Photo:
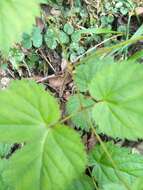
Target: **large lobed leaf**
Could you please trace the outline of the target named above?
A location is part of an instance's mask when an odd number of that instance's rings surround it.
[[[70,184],[68,188],[65,190],[95,190],[95,188],[92,180],[91,177],[90,177],[86,175],[82,176],[78,179],[74,180],[72,184]]]
[[[121,183],[117,184],[119,183],[111,183],[103,185],[102,189],[99,190],[127,190],[127,188]],[[140,189],[135,189],[138,190]],[[133,190],[132,188],[131,190]]]
[[[115,63],[114,62],[114,61],[111,57],[99,58],[96,56],[91,59],[88,59],[86,62],[86,63],[78,65],[75,70],[74,80],[77,86],[79,91],[82,92],[86,92],[88,90],[88,86],[91,81],[95,76],[98,71],[100,71],[103,67],[107,65]]]
[[[71,115],[73,114],[73,118],[72,116],[71,119],[73,123],[76,127],[81,129],[84,130],[89,131],[90,127],[91,115],[91,110],[90,106],[94,105],[95,102],[91,99],[85,97],[81,94],[77,94],[79,95],[75,95],[70,97],[66,106],[68,114]],[[85,109],[88,108],[88,110]]]
[[[32,29],[32,24],[34,24],[35,20],[35,16],[38,16],[39,14],[39,9],[38,0],[24,0],[26,1],[18,0],[1,0],[0,3],[0,50],[4,51],[2,52],[7,52],[12,45],[16,42],[19,41],[23,32],[27,32]]]
[[[26,189],[35,190],[55,190],[58,186],[58,190],[62,190],[71,183],[74,178],[78,178],[84,170],[86,162],[86,157],[83,146],[79,137],[73,130],[65,126],[56,124],[60,117],[59,107],[57,102],[49,93],[45,92],[43,87],[38,85],[32,81],[14,81],[8,89],[0,92],[0,130],[0,142],[19,142],[25,144],[23,148],[19,150],[7,161],[6,166],[3,172],[3,181],[7,184],[11,185],[15,190],[28,190]]]
[[[33,81],[28,81],[25,80],[21,81],[13,81],[8,90],[1,91],[0,94],[0,130],[0,142],[11,143],[28,141],[32,141],[32,137],[38,139],[44,129],[45,131],[48,126],[48,125],[58,121],[60,117],[60,115],[59,106],[57,102],[49,93],[45,93],[45,91],[43,87],[39,85],[38,85]],[[39,133],[36,132],[39,131]]]
[[[132,154],[130,150],[126,148],[121,148],[111,143],[108,143],[104,144],[108,150],[113,161],[116,165],[116,171],[114,168],[111,161],[106,154],[101,146],[102,145],[97,145],[90,153],[89,158],[89,162],[92,167],[93,165],[93,169],[92,174],[98,182],[101,188],[102,186],[103,188],[104,189],[114,189],[112,188],[117,189],[123,190],[127,188],[124,184],[125,182],[129,186],[135,182],[138,178],[139,177],[143,177],[143,156],[142,156],[138,154]]]
[[[93,110],[93,117],[99,127],[99,132],[102,132],[110,136],[115,137],[125,138],[132,139],[142,138],[143,136],[143,79],[143,75],[142,73],[143,69],[143,65],[137,64],[121,63],[123,64],[113,64],[109,66],[105,66],[100,72],[98,72],[92,81],[89,86],[89,90],[92,97],[98,101]]]

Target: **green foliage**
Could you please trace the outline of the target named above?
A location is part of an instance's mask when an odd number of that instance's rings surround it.
[[[110,136],[115,137],[125,138],[132,139],[142,138],[142,134],[143,132],[142,127],[143,119],[142,121],[143,106],[142,108],[143,100],[142,95],[143,91],[142,84],[143,79],[142,70],[142,65],[138,64],[123,63],[121,64],[113,64],[109,66],[104,67],[94,78],[90,84],[89,89],[91,96],[97,100],[98,104],[94,107],[93,112],[93,118],[98,125],[99,131],[104,133]],[[120,80],[119,78],[120,75]]]
[[[94,190],[94,186],[92,181],[91,178],[85,175],[86,176],[83,176],[79,179],[77,180],[73,180],[75,181],[71,184],[73,185],[71,185],[65,190]]]
[[[46,3],[52,6],[53,5],[61,5],[63,1],[64,0],[40,0],[41,3]]]
[[[69,42],[69,38],[67,34],[61,30],[59,31],[55,30],[57,29],[53,30],[52,28],[48,28],[48,29],[45,35],[45,41],[47,45],[48,48],[52,49],[56,49],[57,45],[60,44],[67,44]]]
[[[5,183],[12,186],[16,190],[24,190],[28,189],[35,190],[43,189],[54,190],[58,187],[58,189],[62,190],[71,183],[73,179],[78,178],[84,170],[86,162],[86,158],[83,146],[78,135],[71,129],[62,125],[56,124],[60,117],[59,107],[57,102],[50,94],[45,92],[42,86],[37,85],[34,81],[13,81],[9,88],[0,92],[0,100],[1,98],[0,107],[1,107],[0,112],[1,117],[0,120],[0,141],[6,143],[16,142],[26,144],[23,148],[19,150],[8,160],[2,175]]]
[[[27,49],[29,49],[33,46],[32,45],[36,48],[40,48],[41,44],[42,46],[43,39],[40,28],[36,27],[33,27],[32,34],[30,35],[26,33],[23,34],[22,43],[23,47]]]
[[[8,144],[0,143],[0,157],[1,159],[7,157],[11,152],[12,144]]]
[[[57,42],[57,38],[53,30],[52,29],[48,29],[45,35],[45,40],[47,47],[51,49],[55,49],[57,47],[58,43]]]
[[[74,28],[70,23],[66,23],[64,26],[64,32],[65,32],[69,35],[70,35],[74,32]]]
[[[93,55],[87,57],[76,67],[73,78],[77,87],[77,94],[70,97],[67,106],[68,117],[60,120],[61,115],[58,103],[50,93],[45,91],[43,86],[37,84],[33,81],[13,81],[9,88],[0,92],[0,187],[4,190],[88,190],[94,190],[96,185],[101,190],[124,190],[128,189],[137,190],[143,190],[143,185],[142,181],[143,175],[143,157],[138,154],[132,154],[130,149],[117,146],[111,143],[98,144],[90,151],[88,169],[85,176],[85,172],[87,160],[83,144],[78,134],[72,129],[62,123],[70,118],[75,128],[78,128],[80,133],[82,132],[87,149],[91,148],[99,138],[96,133],[102,133],[113,138],[117,138],[136,140],[139,138],[143,138],[142,119],[143,112],[142,101],[143,90],[142,85],[143,80],[142,71],[142,65],[133,63],[141,57],[141,51],[129,59],[128,63],[115,63],[111,57],[98,58]],[[103,1],[101,10],[94,10],[97,8],[93,0],[92,2],[76,0],[73,2],[74,8],[68,6],[73,1],[53,0],[32,0],[23,2],[10,0],[0,1],[0,50],[4,53],[8,52],[10,47],[15,43],[20,41],[23,33],[22,46],[28,50],[22,51],[17,48],[10,49],[9,58],[13,71],[18,70],[21,65],[28,64],[30,69],[37,64],[41,64],[35,48],[41,48],[44,39],[45,44],[52,50],[63,50],[69,60],[73,62],[87,53],[88,48],[95,49],[101,44],[106,46],[105,41],[113,35],[123,35],[120,40],[124,37],[128,38],[130,27],[123,23],[122,25],[117,22],[117,27],[113,24],[118,15],[127,15],[134,10],[134,3],[125,0]],[[42,18],[46,27],[42,31],[37,27],[32,25],[35,23],[35,16],[39,16],[39,3],[47,4],[57,8],[49,11],[55,11],[54,18],[50,16]],[[135,38],[142,35],[142,24],[129,41],[116,46],[116,50],[123,49],[127,50],[127,46],[131,44]],[[21,144],[21,148],[12,153],[12,145],[15,143]],[[115,47],[103,49],[103,53],[107,53]],[[97,139],[91,138],[91,132],[94,133]],[[119,38],[117,38],[109,43],[117,43]],[[117,30],[113,32],[113,26]],[[103,145],[108,150],[104,150]],[[99,13],[94,15],[95,11]],[[90,168],[92,172],[90,175]]]
[[[30,49],[32,47],[32,43],[31,36],[29,34],[25,33],[23,33],[22,40],[22,46],[27,49]]]
[[[108,157],[102,148],[101,145],[96,145],[96,146],[90,153],[89,158],[89,162],[92,167],[93,165],[93,169],[92,174],[98,182],[101,187],[103,186],[105,190],[108,189],[118,189],[123,190],[127,188],[121,188],[124,183],[122,185],[122,183],[121,179],[126,182],[129,186],[139,177],[143,177],[143,157],[140,155],[136,154],[132,154],[129,149],[125,148],[121,148],[111,143],[107,143],[105,144],[104,144],[110,153],[111,157],[115,163],[116,165],[116,169],[114,169],[112,164]],[[116,174],[117,172],[118,176]]]
[[[39,14],[39,10],[38,1],[36,0],[28,0],[24,1],[14,0],[16,1],[9,0],[5,0],[0,2],[0,19],[1,23],[0,28],[0,50],[4,52],[7,52],[12,45],[16,42],[20,41],[23,31],[28,32],[31,30],[32,26],[33,23],[34,25],[35,20],[35,16],[38,16]]]
[[[81,94],[77,95],[71,96],[69,100],[68,99],[67,107],[67,111],[69,115],[72,115],[74,111],[77,112],[72,118],[71,116],[71,119],[74,125],[79,128],[83,130],[89,131],[90,127],[88,126],[90,126],[91,114],[91,109],[85,110],[85,109],[93,106],[95,102],[91,99],[85,97]]]
[[[101,190],[126,190],[127,188],[123,186],[125,185],[120,184],[112,183],[107,184],[103,185],[103,186]],[[138,190],[139,190],[139,189],[138,188]]]
[[[123,0],[119,0],[111,1],[110,2],[106,0],[105,0],[104,7],[104,12],[107,14],[111,13],[109,12],[116,14],[126,15],[131,11],[132,11],[135,5],[132,1]]]
[[[80,64],[80,65],[76,67],[75,71],[74,80],[75,81],[79,91],[82,92],[86,92],[88,90],[88,86],[93,78],[100,69],[106,65],[114,63],[112,58],[111,57],[107,57],[102,59],[101,57],[101,59],[95,56],[95,57],[92,58],[87,60],[84,64]]]
[[[133,190],[142,190],[143,188],[143,183],[142,178],[138,178],[137,181],[136,179],[132,187]]]
[[[25,56],[23,52],[21,50],[14,48],[9,51],[9,56],[8,56],[10,63],[11,63],[14,70],[18,70],[19,66],[21,65],[23,61]]]
[[[32,32],[32,36],[33,46],[37,48],[39,48],[42,44],[42,37],[40,28],[36,27],[34,27]]]

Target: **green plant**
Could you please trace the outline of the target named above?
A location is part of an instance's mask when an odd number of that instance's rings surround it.
[[[129,62],[116,63],[112,61],[105,61],[109,58],[100,59],[95,58],[87,60],[84,64],[77,66],[74,78],[78,88],[78,92],[83,93],[74,96],[69,99],[67,106],[67,110],[71,117],[72,121],[75,126],[80,126],[81,131],[93,130],[101,143],[101,140],[98,134],[105,134],[115,139],[115,138],[135,140],[143,137],[142,124],[142,115],[143,111],[142,106],[142,95],[143,91],[142,84],[142,65],[135,63]],[[110,143],[104,144],[97,145],[93,151],[89,155],[89,165],[93,166],[92,175],[97,181],[101,189],[132,189],[130,185],[135,183],[136,179],[143,177],[142,166],[143,157],[137,154],[132,154],[129,149],[118,147]],[[73,105],[76,105],[77,110],[82,110],[82,112],[72,116]],[[86,128],[83,126],[87,123]],[[137,76],[133,74],[137,72]],[[90,100],[92,104],[88,104]],[[134,188],[138,189],[134,184]],[[138,160],[140,164],[137,164]],[[111,163],[111,169],[109,166]],[[119,81],[119,76],[121,77]],[[130,167],[135,167],[134,169]]]
[[[29,49],[33,46],[32,45],[36,48],[40,48],[40,47],[42,44],[43,39],[41,38],[43,38],[41,32],[40,28],[37,27],[33,27],[32,34],[30,35],[26,33],[23,34],[22,43],[23,47],[27,49]]]
[[[21,65],[24,60],[25,55],[24,54],[23,52],[18,49],[14,48],[12,49],[10,49],[8,57],[10,62],[11,63],[14,70],[18,70],[20,65]]]
[[[112,189],[116,185],[118,189],[121,185],[121,189],[124,189],[120,178],[129,184],[134,183],[135,180],[143,176],[143,157],[139,155],[135,154],[132,154],[130,150],[126,148],[121,148],[118,146],[111,143],[107,143],[105,144],[111,156],[116,164],[117,169],[113,168],[111,161],[108,158],[101,145],[98,145],[90,152],[89,157],[89,166],[93,166],[92,175],[95,176],[98,181],[100,187],[101,187],[105,188],[108,183]]]
[[[57,187],[62,190],[72,183],[72,180],[78,178],[83,173],[86,162],[86,157],[83,146],[78,135],[71,129],[61,124],[59,120],[60,116],[59,106],[57,102],[50,94],[45,92],[42,86],[38,86],[34,81],[26,81],[13,81],[9,88],[7,90],[1,91],[0,95],[1,101],[1,108],[0,113],[1,117],[0,124],[0,141],[4,143],[23,143],[24,146],[13,155],[11,157],[8,161],[5,161],[5,166],[1,174],[3,178],[3,182],[16,190],[37,189],[48,189],[55,190]]]
[[[56,189],[57,185],[59,189],[73,188],[71,184],[73,179],[78,180],[84,169],[86,162],[86,157],[79,136],[71,129],[61,124],[59,107],[55,99],[48,93],[44,91],[43,87],[36,84],[35,82],[23,80],[24,81],[13,81],[9,88],[0,92],[0,104],[1,108],[0,113],[1,117],[0,122],[0,141],[4,143],[23,143],[23,147],[8,159],[2,162],[3,166],[1,173],[3,183],[15,189],[42,189],[46,187],[49,189]],[[69,107],[74,103],[78,109],[71,116],[77,126],[77,122],[83,122],[81,130],[85,130],[88,126],[92,130],[95,126],[98,133],[103,133],[115,138],[117,137],[131,139],[142,138],[142,95],[143,91],[142,86],[142,65],[133,63],[112,63],[114,64],[104,65],[98,69],[88,85],[87,90],[92,98],[91,100],[84,95],[79,95],[71,100],[74,102],[69,101],[68,110],[73,109]],[[122,189],[130,189],[129,186],[134,183],[136,179],[143,177],[142,166],[143,168],[143,157],[137,154],[133,154],[126,149],[118,147],[110,143],[106,144],[97,145],[93,151],[89,155],[89,166],[93,167],[92,173],[93,177],[95,176],[99,186],[104,189],[108,187],[119,187]],[[110,152],[111,161],[106,154],[106,149]],[[89,122],[83,128],[84,119]],[[119,82],[118,78],[119,74],[123,76]],[[108,178],[108,172],[113,175]],[[85,110],[90,111],[90,114],[86,113]],[[80,114],[76,120],[78,111]],[[85,116],[81,116],[82,112],[84,112]],[[89,190],[93,187],[89,185]],[[133,73],[137,73],[136,77]],[[80,103],[78,106],[78,98]],[[28,179],[29,183],[25,183]],[[55,181],[55,175],[57,180]],[[78,183],[81,184],[80,180]]]
[[[76,93],[70,97],[67,103],[67,117],[61,118],[60,106],[55,98],[49,92],[45,91],[44,87],[31,80],[13,81],[7,89],[0,91],[0,187],[4,190],[57,190],[92,190],[96,189],[105,190],[142,190],[143,186],[142,180],[143,176],[143,159],[142,155],[132,152],[130,148],[127,148],[116,145],[116,139],[120,139],[137,140],[143,138],[142,118],[143,112],[143,77],[142,73],[143,65],[136,62],[141,56],[142,51],[134,55],[127,61],[116,61],[110,56],[105,56],[105,54],[125,47],[142,38],[142,26],[131,39],[110,48],[104,48],[89,56],[82,60],[75,67],[73,79],[76,85]],[[82,54],[85,50],[81,43],[83,37],[86,36],[101,34],[120,34],[109,29],[91,27],[77,30],[71,22],[66,22],[63,28],[58,28],[48,27],[47,31],[44,35],[45,42],[49,48],[54,49],[59,45],[63,46],[71,43],[69,48],[71,57],[74,58],[78,55]],[[2,51],[6,52],[12,44],[17,41],[26,28],[30,28],[35,16],[38,12],[38,2],[46,3],[47,1],[35,1],[24,3],[22,9],[26,11],[25,15],[30,15],[28,23],[20,24],[19,19],[16,15],[13,8],[16,6],[16,11],[20,12],[18,1],[6,1],[1,3],[1,15],[6,7],[15,20],[9,19],[9,25],[4,24],[4,28],[8,37],[0,36],[0,46]],[[35,27],[30,35],[24,33],[23,43],[28,50],[33,46],[37,48],[41,46],[43,37],[39,28]],[[9,60],[12,64],[13,68],[17,70],[22,61],[24,62],[25,55],[18,49],[12,49],[9,54]],[[97,144],[93,147],[86,147],[91,150],[86,153],[84,145],[81,140],[82,136],[92,132],[96,138]],[[123,14],[127,14],[127,10],[122,8],[123,2],[116,1],[115,7]],[[74,127],[78,128],[79,134],[70,127],[63,124],[71,119]],[[15,27],[14,31],[18,34],[17,38],[8,31],[13,22]],[[102,135],[112,138],[112,142],[103,143]],[[11,152],[14,143],[21,145],[15,152]],[[37,57],[32,55],[29,61],[33,63],[37,62]],[[27,8],[33,4],[33,10],[31,16]],[[113,16],[107,17],[108,22],[113,22]],[[63,3],[63,1],[48,1],[49,3]],[[81,7],[81,2],[76,0],[76,6]],[[73,13],[75,14],[80,13],[80,8]],[[98,58],[97,55],[104,53],[103,57]],[[4,22],[2,16],[2,23]],[[1,26],[1,33],[3,24]]]

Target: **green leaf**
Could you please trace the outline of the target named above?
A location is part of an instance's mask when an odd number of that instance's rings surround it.
[[[131,62],[135,62],[142,58],[143,56],[143,50],[140,50],[138,51],[129,57],[127,61]]]
[[[55,190],[58,186],[58,190],[62,190],[71,183],[74,178],[78,178],[82,173],[86,164],[86,155],[84,151],[84,147],[81,142],[79,135],[71,129],[65,126],[59,125],[53,125],[59,121],[60,115],[59,106],[56,100],[47,92],[45,92],[44,88],[33,81],[21,80],[23,81],[14,81],[8,89],[0,92],[0,117],[0,142],[15,142],[24,143],[24,147],[16,152],[7,162],[6,167],[3,172],[3,179],[5,183],[12,186],[16,190],[42,190],[46,189],[51,190]]]
[[[81,34],[119,34],[120,32],[109,30],[111,29],[105,28],[88,28],[79,30],[75,31]]]
[[[7,160],[5,159],[0,159],[0,187],[2,187],[2,190],[14,190],[11,185],[8,185],[3,178],[3,173],[5,169],[7,162]]]
[[[130,150],[126,148],[121,148],[111,143],[107,143],[105,144],[104,144],[108,150],[112,159],[116,165],[116,171],[113,167],[111,162],[101,146],[102,145],[96,145],[96,146],[90,153],[89,158],[89,162],[90,166],[93,166],[93,169],[92,174],[98,182],[101,187],[107,185],[111,186],[110,183],[114,183],[116,187],[119,184],[125,185],[121,182],[126,182],[129,186],[139,177],[143,177],[143,156],[142,156],[138,154],[132,154]],[[116,173],[119,175],[117,177]],[[121,181],[122,178],[123,181]],[[120,175],[120,180],[119,177]]]
[[[32,47],[32,43],[31,36],[29,34],[23,33],[22,40],[22,46],[26,49],[30,49]]]
[[[28,190],[26,189],[35,190],[42,190],[46,189],[50,190],[54,190],[58,187],[59,190],[62,190],[71,183],[73,179],[78,177],[83,171],[86,160],[83,150],[83,146],[80,141],[79,137],[73,130],[68,128],[64,126],[57,126],[54,128],[50,128],[42,133],[44,133],[39,139],[32,143],[26,146],[15,154],[13,156],[9,161],[5,170],[3,174],[3,178],[6,179],[7,184],[13,184],[14,190]]]
[[[42,36],[40,28],[36,27],[34,27],[32,32],[32,36],[33,46],[37,48],[39,48],[42,44]]]
[[[9,156],[7,155],[11,152],[12,144],[8,144],[0,143],[0,158],[6,158],[4,157]]]
[[[23,32],[29,32],[32,28],[32,24],[34,24],[35,20],[35,16],[38,16],[39,14],[39,10],[38,1],[36,0],[28,0],[24,1],[14,0],[3,0],[5,1],[0,1],[0,50],[4,52],[7,52],[12,45],[16,42],[20,41]]]
[[[82,35],[87,34],[121,34],[121,32],[113,31],[109,29],[103,28],[84,28],[86,29],[77,30],[73,33],[72,33],[71,37],[73,42],[79,42],[82,36]]]
[[[65,32],[61,31],[60,30],[59,37],[59,43],[65,44],[69,43],[69,38],[67,34]],[[57,38],[57,40],[58,40],[58,39]]]
[[[75,95],[70,97],[69,99],[66,108],[67,106],[67,111],[69,115],[74,114],[75,111],[76,114],[72,117],[71,118],[71,119],[73,123],[76,127],[82,129],[83,131],[83,129],[87,131],[89,131],[90,127],[89,128],[90,124],[89,124],[91,120],[91,109],[90,107],[87,111],[86,107],[89,107],[95,104],[93,100],[90,99],[85,97],[81,94],[78,95]],[[83,111],[81,110],[82,108],[83,110]]]
[[[142,73],[143,65],[137,64],[121,63],[123,64],[113,64],[109,66],[104,67],[94,78],[89,86],[89,90],[92,97],[98,101],[93,110],[93,118],[97,123],[99,128],[99,132],[101,132],[113,137],[116,137],[132,139],[143,138],[143,126],[142,128],[143,120],[143,105],[142,107],[143,101],[143,87],[142,83],[143,81],[143,77]]]
[[[65,32],[69,35],[70,35],[74,32],[74,28],[71,23],[66,23],[64,26],[64,32]]]
[[[114,183],[111,183],[103,185],[103,188],[100,190],[127,190],[126,186],[125,188],[120,182],[120,184]]]
[[[65,190],[94,190],[95,188],[91,178],[86,175],[83,176],[79,179],[74,180],[74,182]]]
[[[143,178],[138,178],[133,184],[132,186],[132,190],[142,190],[143,188]]]
[[[40,130],[42,126],[46,126],[47,127],[51,124],[56,122],[59,120],[60,116],[59,106],[57,102],[50,94],[45,92],[44,88],[42,86],[38,85],[33,81],[30,81],[24,80],[22,81],[13,81],[9,88],[9,89],[0,92],[0,100],[1,98],[0,105],[1,109],[0,110],[0,141],[2,142],[9,143],[13,142],[12,143],[30,140],[30,138],[32,138],[40,135],[41,134]],[[39,130],[39,134],[38,135],[37,130]]]
[[[92,59],[88,59],[85,64],[80,64],[80,65],[76,67],[74,78],[74,82],[75,81],[78,88],[81,92],[86,92],[88,90],[88,86],[92,79],[93,79],[97,72],[98,71],[107,64],[108,66],[108,64],[112,64],[113,63],[113,59],[109,57],[103,58],[104,59],[100,59],[97,57],[93,57]]]
[[[77,31],[74,31],[71,36],[71,38],[73,42],[78,43],[80,41],[81,37],[81,33]]]
[[[58,43],[57,42],[57,38],[55,32],[50,28],[49,28],[46,33],[45,35],[45,39],[46,45],[49,47],[47,48],[54,49],[57,47]]]

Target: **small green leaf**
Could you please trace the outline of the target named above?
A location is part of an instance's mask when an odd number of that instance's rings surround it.
[[[88,109],[88,110],[84,110],[84,109],[86,109],[86,108],[91,106],[95,104],[96,103],[92,100],[83,96],[82,94],[78,94],[80,95],[75,95],[70,97],[67,104],[67,111],[69,115],[72,114],[74,114],[74,112],[77,112],[71,119],[73,123],[76,127],[81,129],[84,130],[89,131],[90,127],[89,128],[90,124],[89,124],[91,121],[91,108]],[[84,111],[81,110],[82,108],[83,110]]]
[[[143,112],[143,87],[142,83],[143,81],[143,77],[142,73],[143,65],[138,64],[121,63],[123,64],[114,64],[105,67],[99,72],[96,75],[89,86],[90,95],[95,98],[98,102],[98,103],[93,110],[93,118],[97,123],[99,128],[99,132],[101,132],[113,137],[116,137],[132,139],[143,138],[143,126],[142,128],[143,120],[143,116],[142,118]]]
[[[65,32],[61,31],[60,32],[59,37],[60,43],[65,44],[67,44],[69,42],[69,38],[67,34]],[[57,38],[57,40],[58,40],[58,39]]]
[[[48,48],[52,49],[56,49],[57,45],[58,45],[57,40],[57,38],[53,30],[52,29],[48,29],[45,35],[45,41],[48,47]]]
[[[69,35],[70,35],[74,32],[74,28],[70,23],[66,23],[64,26],[64,32],[65,32]]]
[[[79,42],[81,38],[81,33],[80,33],[77,31],[75,31],[71,36],[72,41],[75,42]]]
[[[32,46],[31,36],[29,34],[23,33],[22,42],[22,46],[26,49],[30,49]]]
[[[42,36],[40,28],[36,27],[34,27],[32,32],[32,36],[33,46],[37,48],[39,48],[42,44]]]
[[[90,166],[93,166],[93,169],[92,174],[98,182],[101,187],[107,185],[111,186],[110,183],[114,183],[116,187],[119,183],[120,184],[124,185],[123,181],[126,183],[130,186],[138,177],[143,177],[143,156],[142,156],[138,154],[132,154],[130,150],[126,148],[121,148],[111,143],[107,143],[105,144],[104,144],[108,150],[112,159],[116,165],[116,172],[115,170],[111,162],[101,146],[102,145],[96,145],[96,147],[90,152],[89,159]],[[116,173],[119,175],[117,177]],[[119,177],[120,175],[120,180]]]

